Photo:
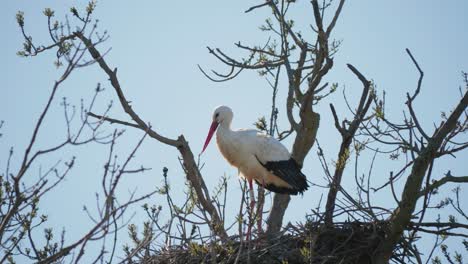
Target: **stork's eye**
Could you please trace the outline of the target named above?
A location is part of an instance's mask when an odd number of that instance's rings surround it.
[[[216,113],[215,116],[216,119],[219,115],[219,113]]]

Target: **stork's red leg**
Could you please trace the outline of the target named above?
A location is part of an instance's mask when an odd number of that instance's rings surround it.
[[[254,214],[255,198],[253,188],[252,179],[249,179],[248,182],[249,182],[249,186],[250,198],[251,199],[250,204],[250,215],[248,225],[248,230],[247,235],[248,241],[252,240],[251,239],[252,218]]]
[[[258,208],[257,213],[259,218],[257,224],[257,228],[259,233],[263,233],[262,226],[262,218],[264,202],[264,195],[262,198],[262,201],[260,201],[260,196],[259,199],[258,197],[260,205],[259,203],[260,208]],[[263,178],[262,180],[262,187],[266,186],[265,185],[265,182]]]

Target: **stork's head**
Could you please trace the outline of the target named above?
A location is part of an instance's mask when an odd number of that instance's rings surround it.
[[[207,147],[214,133],[219,125],[223,125],[224,126],[229,127],[233,117],[233,113],[231,109],[229,107],[225,106],[218,106],[214,111],[212,119],[212,123],[209,130],[202,152],[203,153]]]

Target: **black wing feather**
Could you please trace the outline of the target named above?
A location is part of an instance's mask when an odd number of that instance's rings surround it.
[[[264,167],[269,171],[283,180],[289,184],[292,188],[279,187],[272,184],[266,184],[265,189],[278,193],[287,194],[297,195],[298,193],[302,193],[307,190],[309,186],[307,182],[306,177],[301,171],[299,166],[297,162],[292,158],[288,160],[274,161],[269,161],[264,164],[257,158],[260,164]],[[261,185],[257,180],[257,184]]]

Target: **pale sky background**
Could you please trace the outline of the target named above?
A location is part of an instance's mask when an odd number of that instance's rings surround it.
[[[106,58],[110,67],[118,67],[119,80],[128,99],[132,101],[135,111],[156,130],[167,137],[175,138],[184,133],[195,155],[201,150],[211,119],[212,109],[221,104],[229,105],[234,111],[233,127],[238,128],[251,128],[258,117],[270,114],[271,90],[266,81],[253,72],[245,72],[235,79],[224,83],[214,83],[206,79],[197,68],[197,63],[206,69],[228,70],[207,52],[206,46],[217,47],[237,58],[247,55],[233,45],[240,40],[244,44],[263,44],[269,36],[257,29],[270,14],[265,10],[245,14],[244,10],[263,1],[211,1],[99,1],[94,17],[100,19],[100,29],[108,31],[111,37],[100,49],[113,48]],[[387,115],[395,121],[401,120],[406,92],[415,90],[418,77],[416,69],[404,51],[409,47],[425,72],[421,95],[414,104],[423,124],[430,132],[434,123],[439,124],[441,111],[450,111],[459,99],[458,87],[462,84],[461,71],[468,71],[467,1],[378,1],[347,1],[333,35],[337,39],[343,41],[340,50],[334,58],[334,66],[326,80],[339,83],[339,91],[316,107],[322,118],[318,138],[330,162],[335,159],[340,136],[334,127],[328,104],[332,101],[338,110],[340,118],[350,117],[342,98],[343,87],[352,103],[361,93],[361,84],[347,68],[345,63],[351,63],[376,84],[379,92],[387,90]],[[3,3],[0,13],[0,28],[2,35],[0,72],[1,88],[0,119],[5,121],[0,140],[0,168],[4,168],[9,148],[14,145],[13,169],[18,167],[34,125],[45,103],[53,83],[60,75],[53,64],[54,52],[31,58],[21,58],[16,55],[23,41],[14,16],[18,10],[24,11],[26,31],[41,43],[48,41],[47,20],[41,11],[47,7],[53,8],[57,19],[62,19],[72,5],[83,11],[85,1],[42,1],[10,1]],[[61,186],[43,200],[40,206],[41,212],[49,215],[48,226],[53,226],[57,232],[64,228],[68,231],[68,243],[80,235],[90,223],[82,210],[84,204],[94,209],[94,194],[99,188],[101,172],[106,158],[107,146],[68,147],[64,152],[41,159],[33,166],[32,171],[49,166],[60,158],[66,159],[77,155],[76,166]],[[81,98],[88,102],[98,81],[107,89],[100,97],[97,110],[103,110],[110,100],[115,100],[110,116],[127,120],[103,71],[95,65],[88,68],[77,70],[63,85],[40,133],[37,146],[41,148],[52,145],[65,137],[63,113],[60,106],[61,98],[66,95],[69,102],[78,106]],[[149,192],[162,183],[162,167],[168,166],[171,186],[175,197],[179,197],[184,186],[184,177],[178,162],[176,150],[149,138],[139,150],[133,163],[134,167],[144,165],[153,169],[143,174],[127,175],[118,191],[123,197],[136,187],[139,193]],[[241,194],[237,181],[237,170],[224,162],[213,141],[201,160],[206,163],[202,173],[211,191],[218,182],[220,176],[226,173],[229,177],[228,201],[231,219],[237,212]],[[304,216],[315,206],[324,190],[313,187],[302,196],[294,197],[286,214],[285,222],[304,221]],[[445,158],[437,162],[433,177],[438,180],[449,168],[457,176],[467,174],[467,151],[454,158]],[[299,0],[290,12],[305,38],[310,32],[307,25],[313,22],[312,9],[308,1]],[[398,168],[399,161],[389,161],[386,155],[378,155],[372,180],[375,185],[387,180],[390,170]],[[304,172],[310,181],[324,185],[325,181],[314,147],[305,161]],[[143,133],[127,128],[127,134],[119,141],[118,149],[121,156],[128,154]],[[283,78],[279,90],[280,127],[287,128],[284,112],[287,83]],[[350,163],[342,184],[349,192],[355,193],[353,168]],[[394,207],[393,199],[386,192],[373,199],[377,205]],[[367,173],[369,155],[364,155],[358,174]],[[139,213],[131,220],[139,225],[145,220],[139,207],[134,207]],[[166,205],[162,196],[155,196],[149,203]],[[446,220],[450,211],[440,211],[442,220]],[[441,191],[448,192],[457,185],[444,186]],[[106,131],[122,127],[106,125]],[[121,241],[127,241],[125,231],[120,235]],[[287,140],[283,143],[290,149],[292,142]],[[429,249],[431,240],[421,245]],[[427,220],[437,217],[434,213]],[[466,197],[466,186],[462,195]],[[440,195],[434,201],[445,197]],[[401,191],[401,183],[396,187]]]

